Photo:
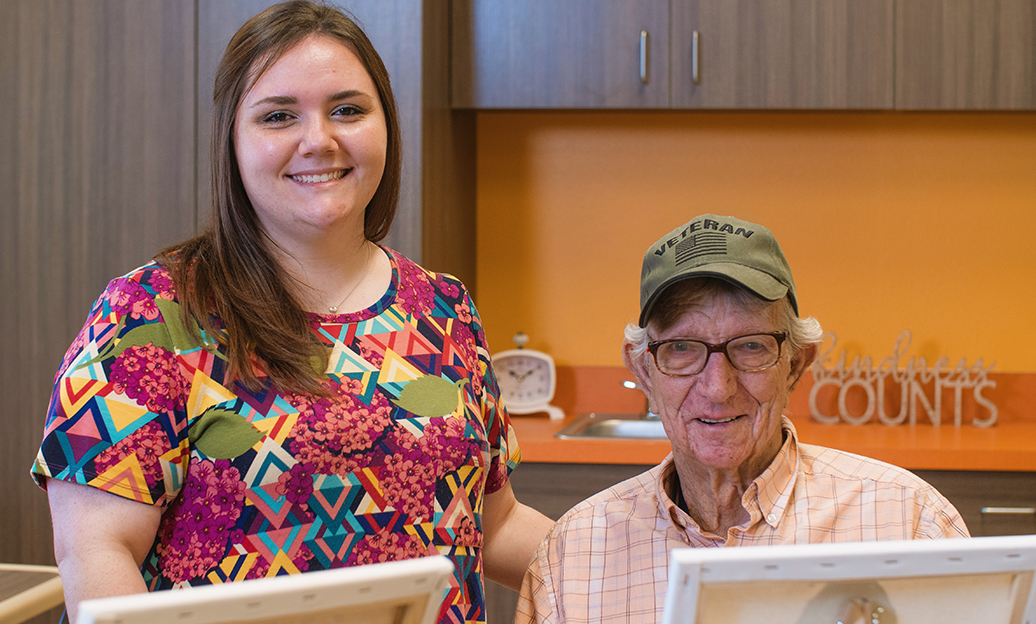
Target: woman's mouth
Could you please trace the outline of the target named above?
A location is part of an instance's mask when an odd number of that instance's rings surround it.
[[[338,180],[344,177],[351,169],[338,170],[338,171],[321,174],[307,174],[289,175],[288,177],[297,182],[308,184],[313,184]]]

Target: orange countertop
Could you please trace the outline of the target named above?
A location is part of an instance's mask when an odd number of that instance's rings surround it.
[[[988,428],[916,425],[892,427],[876,424],[859,425],[825,425],[801,419],[793,419],[801,442],[839,449],[873,458],[912,470],[1036,471],[1036,423],[1008,423]],[[543,416],[512,416],[524,463],[547,463],[656,464],[671,450],[667,440],[556,439],[553,435],[573,418],[553,422]]]
[[[960,427],[928,424],[889,426],[876,423],[856,426],[847,424],[826,425],[812,421],[802,408],[801,386],[793,395],[791,404],[792,418],[801,442],[834,448],[862,455],[913,470],[1036,471],[1036,402],[1031,402],[1032,386],[1029,374],[1024,374],[1012,383],[1001,382],[1000,387],[1021,386],[1024,392],[999,397],[1000,417],[993,427],[981,428],[966,424]],[[645,401],[639,391],[622,388],[621,381],[630,377],[624,369],[609,367],[558,367],[558,392],[554,402],[566,412],[565,421],[550,421],[545,414],[511,416],[524,462],[541,463],[656,464],[668,454],[670,447],[667,440],[558,439],[553,435],[578,415],[593,411],[600,413],[640,412]]]

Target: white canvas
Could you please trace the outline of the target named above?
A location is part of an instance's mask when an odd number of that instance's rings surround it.
[[[663,624],[805,624],[865,621],[880,606],[876,622],[890,624],[1036,624],[1036,535],[959,539],[706,549],[677,549],[672,554]]]
[[[454,565],[445,557],[436,556],[416,559],[230,583],[85,601],[80,604],[78,621],[83,624],[329,624],[340,622],[361,622],[372,624],[433,624],[437,618]]]

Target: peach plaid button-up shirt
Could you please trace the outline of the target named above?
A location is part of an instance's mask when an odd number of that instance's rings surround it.
[[[768,469],[751,484],[741,500],[751,520],[730,529],[725,537],[702,531],[692,518],[671,500],[666,485],[675,470],[671,455],[656,467],[585,500],[564,515],[541,545],[523,581],[515,623],[652,623],[661,621],[666,591],[670,549],[688,547],[718,547],[968,537],[968,530],[956,509],[932,487],[909,472],[885,463],[833,449],[798,443],[792,422],[784,419],[785,443]]]

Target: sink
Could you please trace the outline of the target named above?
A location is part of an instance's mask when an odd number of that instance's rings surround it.
[[[555,434],[555,438],[566,439],[620,439],[663,440],[667,439],[660,420],[653,416],[646,417],[642,414],[621,413],[617,414],[587,413],[579,416]]]

